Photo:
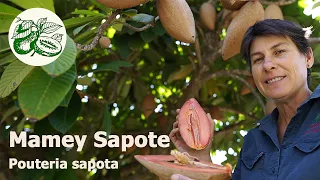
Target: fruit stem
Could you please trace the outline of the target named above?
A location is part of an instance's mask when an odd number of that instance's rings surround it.
[[[31,56],[32,57],[34,55],[36,51],[34,51]]]

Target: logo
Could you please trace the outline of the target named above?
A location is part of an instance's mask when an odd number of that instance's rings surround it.
[[[320,131],[320,114],[319,114],[314,121],[314,123],[312,123],[308,129],[304,134],[316,133]]]
[[[17,16],[10,26],[9,33],[8,37],[11,50],[18,59],[26,64],[33,66],[41,66],[46,65],[56,60],[60,56],[63,51],[65,47],[67,38],[66,31],[64,25],[62,21],[57,15],[50,11],[46,9],[40,8],[33,8],[24,11]]]

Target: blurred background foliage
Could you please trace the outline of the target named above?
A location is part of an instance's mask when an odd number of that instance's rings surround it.
[[[212,1],[218,14],[215,31],[210,31],[200,22],[199,9],[204,0],[187,0],[195,18],[199,44],[188,44],[175,40],[167,34],[160,21],[155,22],[153,27],[141,32],[136,32],[122,25],[125,22],[136,27],[141,27],[146,25],[126,17],[127,12],[142,13],[157,17],[155,0],[151,0],[147,3],[133,8],[117,18],[115,23],[104,32],[104,36],[111,39],[110,48],[102,48],[98,45],[91,52],[78,51],[72,62],[73,66],[67,71],[77,76],[72,81],[50,92],[33,93],[23,85],[34,81],[36,76],[44,72],[48,73],[47,79],[61,77],[52,75],[44,68],[38,67],[31,70],[32,76],[27,76],[19,88],[0,100],[0,131],[1,135],[0,148],[0,179],[152,179],[156,177],[134,159],[135,154],[167,154],[175,147],[165,148],[131,148],[125,152],[121,152],[120,148],[93,148],[93,134],[100,129],[116,135],[129,134],[148,134],[151,130],[157,134],[169,134],[176,116],[175,109],[179,108],[189,97],[195,97],[206,111],[215,119],[216,126],[212,152],[214,163],[229,163],[235,166],[243,141],[243,137],[248,130],[256,126],[256,122],[265,115],[262,107],[257,98],[265,100],[261,95],[257,96],[250,92],[238,77],[249,82],[251,78],[249,67],[239,54],[224,62],[220,54],[221,43],[226,35],[227,23],[225,17],[231,12],[224,9],[219,1]],[[114,10],[100,5],[93,0],[49,0],[33,1],[11,0],[0,2],[0,76],[16,59],[8,47],[7,33],[11,23],[19,12],[34,7],[43,7],[55,12],[64,22],[69,36],[75,43],[88,44],[94,38],[99,27]],[[94,170],[90,172],[83,170],[8,170],[7,157],[27,160],[42,159],[89,160],[93,158],[99,160],[109,159],[119,161],[119,170]],[[85,147],[79,154],[75,148],[70,149],[58,148],[8,148],[8,133],[13,130],[18,132],[25,131],[36,134],[84,134],[88,135]],[[289,5],[281,6],[284,18],[298,23],[305,27],[313,26],[312,38],[320,38],[319,10],[316,1],[299,0]],[[40,119],[31,112],[22,111],[20,105],[26,102],[22,97],[28,97],[35,100],[26,105],[35,106],[44,99],[36,98],[41,95],[45,95],[49,103],[55,95],[62,96],[63,102],[54,106],[52,111],[43,111]],[[319,84],[320,74],[320,44],[315,42],[312,46],[316,62],[312,69],[312,90]]]

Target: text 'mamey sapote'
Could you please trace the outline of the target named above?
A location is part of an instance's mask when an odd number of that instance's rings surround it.
[[[193,98],[192,98],[185,102],[180,111],[178,121],[179,131],[182,137],[188,146],[194,149],[200,150],[205,148],[209,143],[212,132],[211,131],[211,123],[205,112],[201,107],[199,103]]]
[[[97,0],[97,2],[99,2],[101,4],[110,8],[120,9],[131,8],[139,5],[142,4],[146,3],[146,2],[150,0]]]
[[[248,28],[258,21],[265,19],[264,18],[264,11],[263,7],[259,1],[249,1],[243,6],[241,8],[237,14],[233,19],[227,30],[227,34],[223,42],[222,51],[222,56],[224,60],[226,60],[241,52],[240,51],[241,43],[243,39],[244,35]]]
[[[156,3],[157,11],[161,22],[163,26],[168,33],[169,35],[178,40],[187,43],[191,43],[195,42],[196,31],[195,30],[195,23],[193,15],[191,10],[189,6],[185,0],[157,0]]]

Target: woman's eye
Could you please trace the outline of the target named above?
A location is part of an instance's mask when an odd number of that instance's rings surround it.
[[[258,58],[254,60],[253,63],[256,63],[262,60],[262,58]]]
[[[285,52],[285,50],[278,50],[278,52],[277,50],[275,54],[278,55]]]

